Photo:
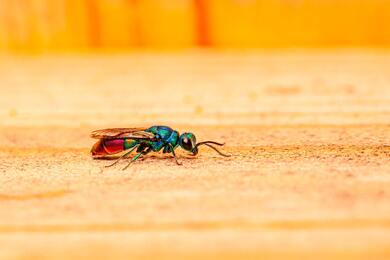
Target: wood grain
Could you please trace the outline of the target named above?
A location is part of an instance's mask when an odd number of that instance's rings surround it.
[[[390,252],[390,54],[384,51],[342,50],[336,51],[301,51],[254,53],[219,53],[203,51],[166,54],[138,53],[118,55],[48,56],[3,56],[0,60],[0,258],[67,258],[76,257],[105,258],[109,257],[168,258],[306,258],[389,258]],[[126,171],[120,171],[125,162],[114,168],[104,169],[108,161],[92,160],[88,151],[95,140],[89,139],[89,133],[97,128],[149,126],[154,124],[167,124],[181,131],[193,131],[199,141],[210,139],[226,142],[225,151],[233,154],[233,158],[223,158],[204,146],[196,159],[179,150],[182,166],[177,166],[170,156],[155,153],[139,161]]]

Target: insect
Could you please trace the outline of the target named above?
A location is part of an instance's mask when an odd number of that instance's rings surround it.
[[[101,158],[106,158],[111,155],[126,151],[123,155],[122,155],[113,163],[105,167],[110,167],[116,164],[122,159],[127,157],[136,149],[137,154],[134,156],[123,170],[129,167],[131,163],[135,161],[143,155],[145,155],[151,152],[157,152],[163,149],[163,153],[172,153],[175,160],[178,165],[181,165],[176,156],[175,149],[179,146],[193,155],[197,155],[199,146],[205,145],[213,149],[222,156],[228,157],[231,156],[221,152],[211,144],[221,146],[225,145],[214,141],[205,141],[196,143],[196,138],[193,133],[187,132],[179,135],[179,132],[167,126],[153,126],[148,128],[112,128],[93,131],[91,134],[91,138],[99,139],[93,146],[91,150],[92,157],[96,159]]]

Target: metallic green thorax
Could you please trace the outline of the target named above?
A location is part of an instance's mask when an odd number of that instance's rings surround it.
[[[174,149],[178,146],[179,140],[179,133],[169,127],[165,126],[153,126],[145,130],[145,132],[149,132],[155,134],[157,141],[144,140],[140,140],[124,139],[124,149],[126,150],[138,145],[145,147],[150,147],[153,151],[157,152],[164,148],[163,153],[171,152],[171,145]]]

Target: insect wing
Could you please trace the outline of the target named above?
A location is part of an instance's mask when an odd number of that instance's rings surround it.
[[[127,138],[131,139],[152,140],[155,138],[155,134],[143,131],[147,128],[108,128],[110,129],[106,129],[96,130],[91,133],[91,137],[97,139],[127,139]]]

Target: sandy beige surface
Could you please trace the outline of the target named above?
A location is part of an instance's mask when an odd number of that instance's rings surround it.
[[[148,54],[144,53],[104,55],[12,57],[0,57],[0,258],[127,257],[201,257],[216,258],[293,257],[390,258],[390,53],[382,51],[345,51],[252,53],[216,53]],[[234,156],[226,159],[203,147],[195,159],[181,151],[177,152],[184,166],[177,166],[170,156],[155,153],[135,163],[126,171],[120,170],[126,163],[104,170],[109,161],[92,160],[88,152],[94,141],[88,137],[90,131],[104,127],[150,126],[154,124],[165,124],[182,131],[193,131],[199,140],[211,139],[226,142],[224,150]]]

